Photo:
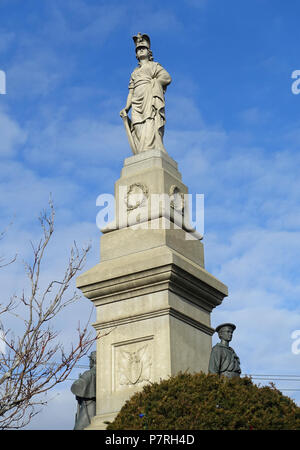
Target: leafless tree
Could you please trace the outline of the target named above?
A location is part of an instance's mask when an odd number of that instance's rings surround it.
[[[3,267],[7,266],[13,263],[16,259],[16,255],[10,260],[7,262],[4,257],[0,255],[0,270]],[[4,238],[7,231],[7,230],[0,232],[0,241]]]
[[[54,208],[51,199],[49,203],[50,209],[42,213],[39,218],[43,233],[41,238],[37,245],[32,244],[33,256],[31,263],[25,263],[25,268],[29,281],[29,293],[9,299],[6,303],[0,304],[0,329],[2,344],[0,348],[0,429],[21,428],[28,424],[32,418],[46,402],[45,394],[57,384],[65,381],[79,359],[88,353],[95,339],[89,330],[89,322],[82,328],[78,324],[76,341],[67,351],[59,340],[58,333],[53,327],[55,318],[64,308],[78,300],[79,296],[76,292],[69,293],[70,284],[85,263],[86,257],[90,249],[89,245],[79,251],[75,242],[71,251],[65,273],[60,281],[53,280],[43,289],[41,285],[42,264],[45,260],[45,252],[54,231]],[[10,314],[21,320],[21,331],[17,335],[10,329],[5,328],[4,324]],[[13,262],[14,258],[8,262]]]

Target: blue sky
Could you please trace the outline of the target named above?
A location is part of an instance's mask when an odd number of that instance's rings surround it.
[[[154,58],[168,70],[173,78],[166,95],[166,116],[165,145],[169,154],[177,161],[184,181],[191,193],[205,193],[205,233],[204,238],[206,269],[229,286],[229,296],[212,314],[212,325],[231,320],[238,326],[231,344],[240,355],[243,373],[300,375],[300,356],[291,352],[291,333],[300,328],[300,281],[298,265],[300,250],[299,168],[300,164],[300,96],[292,93],[292,71],[299,69],[299,2],[292,0],[287,3],[275,0],[223,0],[142,1],[138,2],[87,0],[0,0],[0,69],[6,73],[6,95],[0,95],[0,230],[12,222],[0,253],[5,255],[20,254],[18,262],[1,273],[2,294],[6,296],[20,292],[25,282],[21,260],[30,257],[29,239],[36,239],[38,231],[37,215],[46,205],[51,191],[56,208],[56,232],[44,272],[45,279],[59,274],[73,239],[80,245],[91,240],[93,246],[86,267],[91,267],[99,261],[99,231],[96,226],[96,197],[102,193],[112,193],[124,160],[131,153],[119,115],[120,109],[125,106],[129,76],[136,64],[132,36],[139,32],[150,34]],[[72,428],[75,407],[69,381],[55,391],[53,400],[32,423],[31,428]],[[62,339],[69,342],[79,317],[89,317],[91,305],[84,298],[57,326],[62,329]],[[300,383],[281,381],[279,387],[300,390]],[[300,391],[283,392],[300,402]]]

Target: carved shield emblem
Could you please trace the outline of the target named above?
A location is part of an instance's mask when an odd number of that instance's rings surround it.
[[[144,346],[137,350],[132,352],[121,350],[120,355],[121,358],[119,367],[120,369],[120,385],[135,385],[141,383],[145,381],[150,381],[150,372],[151,364],[150,357],[147,350],[148,345],[144,345]]]

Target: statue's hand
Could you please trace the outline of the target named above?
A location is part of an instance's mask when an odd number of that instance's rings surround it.
[[[126,108],[123,108],[120,112],[120,116],[123,118],[127,116],[127,113]]]

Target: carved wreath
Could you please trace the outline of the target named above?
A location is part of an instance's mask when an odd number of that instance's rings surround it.
[[[127,211],[133,210],[143,205],[148,198],[149,194],[147,186],[144,185],[140,183],[135,183],[133,184],[132,184],[128,187],[127,194],[125,198],[125,202],[127,206]],[[134,202],[134,203],[130,202],[133,196]],[[138,200],[137,198],[138,196],[142,197]]]
[[[183,212],[184,210],[184,195],[176,185],[172,185],[170,188],[169,192],[170,202],[170,207],[178,211]]]

